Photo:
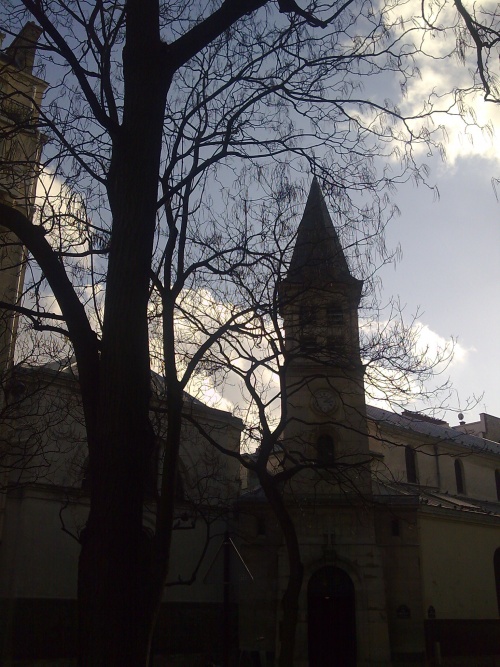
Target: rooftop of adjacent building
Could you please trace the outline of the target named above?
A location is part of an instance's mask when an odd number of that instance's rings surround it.
[[[32,73],[38,40],[42,32],[41,28],[33,22],[28,22],[22,28],[18,35],[15,36],[11,43],[5,50],[1,50],[5,35],[4,33],[0,33],[0,59],[3,63],[15,66],[17,69],[26,73]]]
[[[46,389],[50,385],[60,383],[64,386],[72,386],[74,391],[78,380],[78,369],[75,356],[68,357],[39,364],[20,364],[16,369],[13,377],[9,383],[9,391],[17,394],[17,399],[21,398],[26,389],[24,381],[27,377],[43,376],[49,380],[43,382],[42,388]],[[230,423],[238,429],[243,430],[243,423],[241,419],[224,410],[210,406],[188,393],[184,390],[184,406],[190,406],[198,411],[210,415],[213,420],[220,420]],[[151,387],[154,399],[160,402],[166,401],[166,386],[165,379],[161,374],[151,370]]]
[[[480,422],[476,422],[469,424],[462,423],[458,426],[452,427],[445,421],[430,417],[423,413],[404,411],[400,414],[377,407],[367,406],[367,416],[377,423],[404,429],[422,435],[427,436],[438,442],[453,442],[464,446],[474,451],[484,451],[500,455],[500,418],[482,413]]]

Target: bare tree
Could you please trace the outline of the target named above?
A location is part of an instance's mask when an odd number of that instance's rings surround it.
[[[362,93],[361,82],[372,88],[377,74],[397,73],[403,82],[415,75],[414,58],[419,49],[383,8],[366,1],[349,0],[339,4],[313,2],[305,9],[294,2],[234,1],[215,3],[137,1],[76,3],[25,1],[9,6],[8,33],[14,36],[28,17],[42,28],[39,51],[50,87],[43,108],[37,95],[25,95],[38,110],[30,122],[49,137],[43,162],[42,192],[34,221],[21,210],[0,203],[1,222],[28,250],[23,307],[15,311],[36,326],[70,341],[76,359],[92,476],[91,505],[79,560],[80,665],[141,665],[147,662],[152,632],[168,568],[184,390],[195,373],[210,370],[210,351],[226,333],[241,328],[240,320],[255,307],[233,305],[235,275],[243,283],[253,267],[287,228],[287,219],[263,219],[254,227],[248,208],[241,218],[229,215],[232,202],[265,197],[273,168],[279,173],[284,197],[296,170],[318,172],[348,224],[370,226],[391,210],[384,189],[388,185],[411,177],[421,181],[426,177],[413,158],[414,142],[435,143],[437,134],[420,122],[430,111],[424,104],[418,119],[403,119],[396,105]],[[151,422],[150,321],[155,312],[162,320],[162,371],[165,377],[168,428],[161,489],[153,535],[143,529],[143,509],[148,473],[155,448],[155,433]],[[196,326],[201,290],[224,298],[226,310],[197,331],[195,352],[175,335],[179,318]],[[391,179],[382,166],[392,159]]]

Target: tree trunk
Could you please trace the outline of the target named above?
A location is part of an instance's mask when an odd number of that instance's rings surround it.
[[[97,437],[89,445],[91,488],[91,509],[83,537],[79,568],[80,665],[87,667],[141,667],[147,664],[154,603],[160,593],[152,586],[151,571],[152,540],[143,531],[143,505],[150,460],[154,450],[154,436],[149,417],[151,391],[147,309],[158,190],[158,180],[165,102],[170,79],[157,68],[160,48],[157,1],[130,0],[127,4],[127,31],[123,57],[124,91],[123,121],[113,137],[113,150],[107,186],[113,217],[113,228],[107,275],[105,307],[101,348]]]
[[[282,530],[288,557],[289,573],[286,589],[281,601],[282,613],[282,618],[279,635],[280,648],[278,661],[279,667],[293,667],[295,651],[296,631],[298,617],[299,597],[303,581],[303,567],[297,535],[294,523],[286,507],[282,496],[268,473],[265,472],[259,476],[262,487]]]

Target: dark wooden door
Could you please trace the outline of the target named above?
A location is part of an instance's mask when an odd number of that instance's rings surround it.
[[[309,667],[356,667],[356,636],[355,595],[354,586],[349,576],[344,570],[331,566],[322,568],[312,575],[308,585],[308,627]]]

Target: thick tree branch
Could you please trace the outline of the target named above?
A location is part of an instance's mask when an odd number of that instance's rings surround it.
[[[48,242],[43,229],[31,223],[23,214],[7,205],[0,203],[0,218],[3,225],[15,234],[34,256],[50,285],[68,328],[68,334],[73,344],[78,363],[83,396],[87,390],[92,393],[95,389],[98,373],[98,344],[97,337],[90,325],[83,306],[77,296],[63,265]],[[85,363],[81,364],[84,359]]]
[[[491,91],[487,76],[483,59],[483,48],[488,48],[489,45],[482,40],[479,31],[475,22],[460,0],[454,0],[457,10],[462,17],[471,36],[474,42],[476,50],[476,56],[479,75],[487,97],[489,96]]]
[[[53,325],[43,323],[43,319],[53,319],[61,321],[65,321],[62,315],[51,313],[46,313],[39,311],[33,311],[18,305],[0,301],[0,309],[21,314],[28,318],[31,321],[33,329],[39,331],[48,331],[68,337],[69,335],[67,330]]]
[[[61,321],[65,321],[64,316],[56,313],[45,312],[41,311],[34,311],[28,308],[2,301],[0,301],[0,309],[12,311],[17,313],[22,314],[34,321],[39,321],[44,318],[53,319]]]
[[[207,46],[244,16],[253,12],[267,4],[268,0],[226,0],[219,9],[172,43],[164,45],[163,53],[164,57],[164,64],[170,71],[174,71],[186,63],[201,50]]]

